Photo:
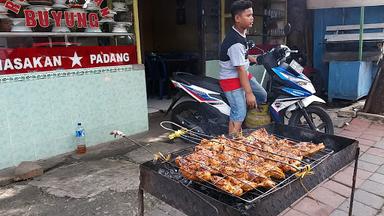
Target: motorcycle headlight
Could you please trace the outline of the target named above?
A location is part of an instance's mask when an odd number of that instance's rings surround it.
[[[307,83],[303,81],[297,81],[296,83],[300,86],[305,86]]]
[[[281,73],[285,78],[292,82],[294,82],[301,86],[302,85],[306,85],[306,82],[304,80],[290,76],[284,73]]]
[[[295,83],[301,87],[305,89],[314,94],[315,92],[316,94],[316,91],[313,86],[311,82],[309,81],[308,81],[301,79],[290,76],[286,74],[282,73],[283,76],[290,81]]]

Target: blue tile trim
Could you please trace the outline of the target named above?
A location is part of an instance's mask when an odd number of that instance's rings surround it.
[[[125,66],[101,67],[94,68],[72,69],[61,70],[42,72],[26,73],[20,74],[4,75],[0,75],[0,84],[3,84],[13,82],[31,81],[45,79],[51,79],[68,77],[88,75],[121,72],[134,70],[132,65],[123,65]]]

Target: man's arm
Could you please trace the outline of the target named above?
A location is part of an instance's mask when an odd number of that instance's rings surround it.
[[[249,62],[252,63],[256,63],[257,65],[257,59],[254,57],[249,55],[248,58]]]
[[[256,106],[256,99],[252,91],[248,77],[248,74],[244,67],[245,66],[237,66],[236,69],[239,75],[240,83],[245,92],[246,101],[248,106],[251,108],[255,108]]]

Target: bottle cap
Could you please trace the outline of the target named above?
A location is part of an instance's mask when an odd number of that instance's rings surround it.
[[[79,126],[81,126],[81,123],[76,124]]]

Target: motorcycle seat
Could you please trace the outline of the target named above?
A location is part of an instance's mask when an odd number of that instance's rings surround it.
[[[188,85],[195,85],[208,90],[222,94],[224,93],[220,86],[219,81],[220,80],[209,77],[206,77],[194,75],[187,73],[179,72],[174,75],[174,80]]]

